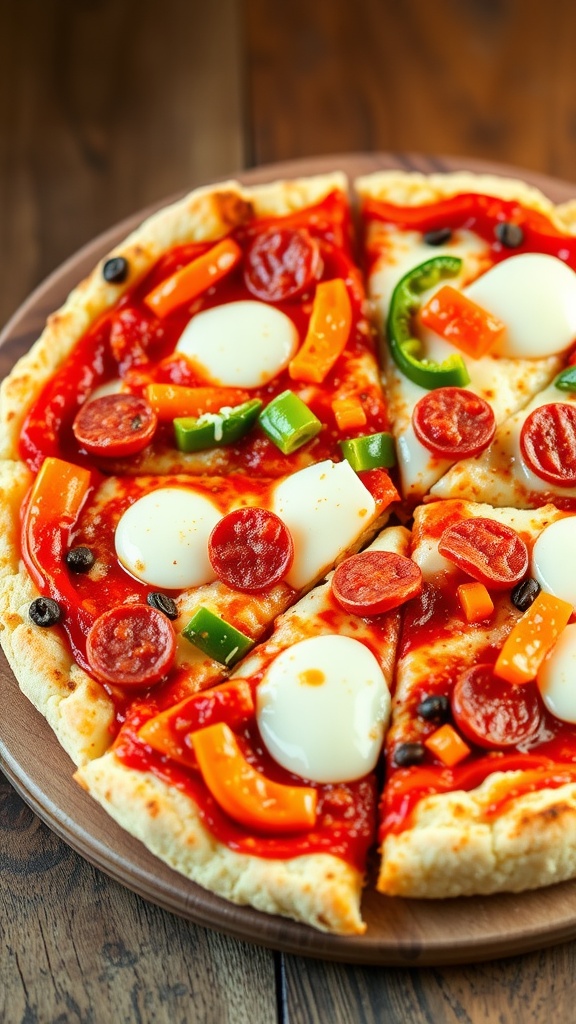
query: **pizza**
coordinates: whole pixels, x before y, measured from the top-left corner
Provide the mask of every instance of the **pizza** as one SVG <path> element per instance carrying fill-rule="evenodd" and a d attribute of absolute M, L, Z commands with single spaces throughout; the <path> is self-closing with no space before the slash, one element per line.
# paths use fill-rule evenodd
<path fill-rule="evenodd" d="M 0 617 L 2 646 L 21 689 L 47 721 L 73 762 L 75 779 L 121 825 L 176 871 L 226 899 L 338 934 L 362 934 L 361 892 L 368 883 L 387 896 L 437 898 L 535 888 L 576 876 L 576 706 L 571 689 L 576 667 L 576 593 L 569 568 L 576 546 L 576 205 L 556 206 L 520 181 L 479 176 L 378 173 L 351 182 L 338 173 L 248 188 L 232 181 L 199 190 L 155 214 L 103 259 L 51 317 L 38 341 L 3 382 L 0 397 Z"/>

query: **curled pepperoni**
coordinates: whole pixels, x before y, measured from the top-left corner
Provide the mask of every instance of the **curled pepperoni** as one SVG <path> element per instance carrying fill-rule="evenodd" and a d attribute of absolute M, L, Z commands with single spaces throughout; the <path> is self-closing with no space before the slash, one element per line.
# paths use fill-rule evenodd
<path fill-rule="evenodd" d="M 451 700 L 452 712 L 456 723 L 466 737 L 479 746 L 486 748 L 511 747 L 524 742 L 536 733 L 542 720 L 536 685 L 514 686 L 506 683 L 494 675 L 492 665 L 478 664 L 464 671 L 459 677 L 453 689 Z"/>
<path fill-rule="evenodd" d="M 418 401 L 413 411 L 412 422 L 414 431 L 419 441 L 437 458 L 461 459 L 478 455 L 490 444 L 494 436 L 496 425 L 494 414 L 489 404 L 485 400 L 466 389 L 455 387 L 442 387 L 431 391 Z"/>
<path fill-rule="evenodd" d="M 89 454 L 118 457 L 128 456 L 141 451 L 150 443 L 157 426 L 156 414 L 145 399 L 131 394 L 112 394 L 93 399 L 82 406 L 73 423 L 73 431 L 77 440 Z"/>
<path fill-rule="evenodd" d="M 102 682 L 120 686 L 148 687 L 157 683 L 168 673 L 174 661 L 176 650 L 176 635 L 168 618 L 161 612 L 146 604 L 118 606 L 102 614 L 94 623 L 87 636 L 86 647 L 88 663 L 95 677 Z"/>
<path fill-rule="evenodd" d="M 347 612 L 363 616 L 376 616 L 395 608 L 421 593 L 423 583 L 421 570 L 411 559 L 392 552 L 382 551 L 365 551 L 350 557 L 340 564 L 335 571 L 332 580 L 332 592 L 336 600 Z"/>
<path fill-rule="evenodd" d="M 294 549 L 291 534 L 282 520 L 268 509 L 255 507 L 245 507 L 230 512 L 219 521 L 211 533 L 208 544 L 208 554 L 212 567 L 218 578 L 231 588 L 249 593 L 263 590 L 278 582 L 286 575 L 293 561 Z"/>
<path fill-rule="evenodd" d="M 528 416 L 522 428 L 520 440 L 521 453 L 529 468 L 540 478 L 558 487 L 576 487 L 576 406 L 566 403 L 552 403 L 537 408 Z"/>
<path fill-rule="evenodd" d="M 263 301 L 276 302 L 296 299 L 321 276 L 323 264 L 318 243 L 305 229 L 293 229 L 276 227 L 259 233 L 250 244 L 246 251 L 244 276 L 246 285 L 252 294 Z"/>
<path fill-rule="evenodd" d="M 525 577 L 528 570 L 529 557 L 526 545 L 520 536 L 511 528 L 492 519 L 481 517 L 472 517 L 445 529 L 441 537 L 438 546 L 439 553 L 452 562 L 474 579 L 495 590 L 509 589 Z"/>

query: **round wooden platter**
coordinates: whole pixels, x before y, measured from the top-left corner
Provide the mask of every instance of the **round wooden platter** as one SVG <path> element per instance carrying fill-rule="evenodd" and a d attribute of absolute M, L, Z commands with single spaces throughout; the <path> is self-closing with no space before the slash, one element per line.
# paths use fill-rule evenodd
<path fill-rule="evenodd" d="M 576 937 L 576 881 L 525 894 L 438 901 L 420 901 L 385 898 L 368 887 L 362 905 L 368 931 L 358 938 L 327 935 L 285 919 L 272 917 L 222 901 L 171 870 L 119 827 L 72 779 L 73 766 L 43 719 L 21 693 L 4 657 L 0 654 L 0 766 L 25 801 L 69 845 L 108 875 L 151 901 L 198 924 L 218 929 L 232 936 L 291 953 L 353 963 L 414 966 L 472 962 L 525 952 Z M 325 157 L 273 165 L 238 174 L 240 181 L 250 184 L 342 168 L 351 178 L 380 169 L 418 170 L 427 173 L 465 169 L 520 178 L 537 186 L 558 203 L 576 196 L 576 186 L 509 167 L 482 162 L 412 155 L 375 153 Z M 0 376 L 7 373 L 18 356 L 28 349 L 40 333 L 48 314 L 59 307 L 73 286 L 91 270 L 96 261 L 152 211 L 146 209 L 93 240 L 57 270 L 28 299 L 11 320 L 0 337 Z"/>

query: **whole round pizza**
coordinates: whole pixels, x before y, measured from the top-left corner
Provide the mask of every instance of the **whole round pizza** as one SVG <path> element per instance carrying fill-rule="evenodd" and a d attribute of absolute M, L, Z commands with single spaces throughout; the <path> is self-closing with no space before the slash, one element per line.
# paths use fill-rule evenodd
<path fill-rule="evenodd" d="M 0 641 L 21 689 L 43 716 L 74 763 L 76 780 L 118 823 L 173 869 L 228 900 L 344 936 L 364 933 L 360 904 L 369 862 L 378 859 L 376 889 L 387 896 L 437 898 L 529 890 L 576 877 L 576 277 L 576 202 L 555 207 L 542 193 L 516 180 L 464 173 L 430 175 L 386 170 L 349 181 L 341 172 L 247 187 L 233 181 L 198 190 L 149 218 L 80 282 L 3 384 L 0 395 Z"/>

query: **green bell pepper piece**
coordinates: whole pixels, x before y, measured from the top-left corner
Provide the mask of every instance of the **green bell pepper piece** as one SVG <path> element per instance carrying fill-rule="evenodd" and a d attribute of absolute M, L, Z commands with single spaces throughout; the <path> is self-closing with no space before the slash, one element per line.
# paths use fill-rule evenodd
<path fill-rule="evenodd" d="M 273 443 L 286 455 L 291 454 L 318 434 L 322 428 L 322 423 L 302 400 L 292 390 L 286 390 L 274 398 L 264 409 L 258 418 L 259 425 Z"/>
<path fill-rule="evenodd" d="M 386 432 L 382 432 L 341 441 L 339 445 L 345 458 L 356 472 L 383 467 L 389 468 L 395 465 L 396 459 L 394 441 L 392 435 Z"/>
<path fill-rule="evenodd" d="M 233 444 L 240 440 L 255 424 L 263 404 L 260 399 L 253 399 L 233 408 L 220 410 L 218 414 L 206 414 L 197 418 L 191 417 L 181 417 L 173 419 L 176 447 L 182 452 L 195 452 L 218 446 Z"/>
<path fill-rule="evenodd" d="M 183 636 L 209 657 L 228 667 L 232 667 L 238 661 L 253 647 L 254 642 L 223 619 L 204 607 L 199 607 L 182 632 Z"/>
<path fill-rule="evenodd" d="M 410 270 L 398 283 L 392 295 L 387 324 L 387 336 L 391 354 L 399 369 L 414 383 L 428 390 L 449 386 L 466 386 L 470 380 L 464 361 L 459 354 L 453 354 L 440 364 L 422 357 L 422 342 L 412 335 L 412 319 L 419 307 L 421 294 L 442 280 L 456 276 L 461 270 L 462 262 L 460 258 L 444 255 L 431 259 Z"/>
<path fill-rule="evenodd" d="M 570 366 L 559 374 L 554 381 L 554 386 L 560 390 L 571 392 L 576 392 L 576 366 Z"/>

